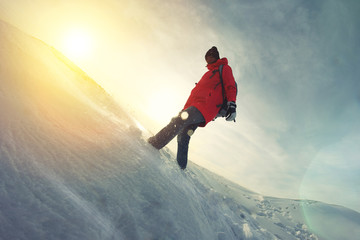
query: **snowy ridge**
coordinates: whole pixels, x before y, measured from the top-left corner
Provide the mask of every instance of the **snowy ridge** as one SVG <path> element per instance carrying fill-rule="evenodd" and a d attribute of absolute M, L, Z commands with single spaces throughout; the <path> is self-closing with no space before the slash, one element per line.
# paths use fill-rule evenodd
<path fill-rule="evenodd" d="M 166 149 L 158 151 L 147 144 L 133 122 L 95 82 L 55 50 L 41 42 L 0 21 L 0 107 L 1 111 L 0 120 L 0 239 L 164 239 L 205 240 L 242 239 L 356 239 L 360 234 L 360 214 L 345 208 L 312 201 L 304 201 L 264 197 L 212 173 L 205 169 L 190 162 L 187 170 L 181 172 L 176 163 L 173 154 Z"/>

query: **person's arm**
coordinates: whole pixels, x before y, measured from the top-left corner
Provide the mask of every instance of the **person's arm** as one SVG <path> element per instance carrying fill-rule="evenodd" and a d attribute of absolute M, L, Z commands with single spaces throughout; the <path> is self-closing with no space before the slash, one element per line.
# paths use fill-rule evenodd
<path fill-rule="evenodd" d="M 226 115 L 226 120 L 229 121 L 235 121 L 236 115 L 236 98 L 237 92 L 235 80 L 233 75 L 231 67 L 227 65 L 227 66 L 224 67 L 223 72 L 223 77 L 225 92 L 227 99 L 227 105 L 228 107 Z"/>
<path fill-rule="evenodd" d="M 236 97 L 237 93 L 234 76 L 233 75 L 231 67 L 227 65 L 225 65 L 223 71 L 223 77 L 225 92 L 227 99 L 230 102 L 236 102 Z"/>

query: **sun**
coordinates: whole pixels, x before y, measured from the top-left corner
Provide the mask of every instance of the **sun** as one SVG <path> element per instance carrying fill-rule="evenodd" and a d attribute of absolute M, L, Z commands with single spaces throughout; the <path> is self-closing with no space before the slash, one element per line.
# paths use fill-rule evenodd
<path fill-rule="evenodd" d="M 83 59 L 89 57 L 93 49 L 93 38 L 89 32 L 84 29 L 70 29 L 65 35 L 63 44 L 63 48 L 64 54 L 73 59 Z"/>

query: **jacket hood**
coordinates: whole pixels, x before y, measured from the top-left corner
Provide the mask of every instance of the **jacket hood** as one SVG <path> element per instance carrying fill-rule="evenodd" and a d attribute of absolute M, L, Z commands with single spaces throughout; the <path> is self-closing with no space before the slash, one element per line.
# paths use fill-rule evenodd
<path fill-rule="evenodd" d="M 228 65 L 228 61 L 227 58 L 220 58 L 222 59 L 218 59 L 215 63 L 209 64 L 208 63 L 207 68 L 211 71 L 216 69 L 219 68 L 220 65 Z"/>

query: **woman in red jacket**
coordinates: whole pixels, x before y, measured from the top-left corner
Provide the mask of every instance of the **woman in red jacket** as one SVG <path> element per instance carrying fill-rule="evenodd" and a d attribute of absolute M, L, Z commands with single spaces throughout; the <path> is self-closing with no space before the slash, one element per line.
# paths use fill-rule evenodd
<path fill-rule="evenodd" d="M 177 116 L 172 119 L 170 123 L 154 136 L 149 138 L 148 142 L 157 149 L 161 149 L 173 139 L 177 135 L 178 144 L 177 159 L 179 165 L 181 169 L 185 169 L 187 164 L 188 148 L 190 138 L 198 126 L 202 127 L 206 126 L 208 122 L 212 121 L 217 115 L 223 103 L 223 89 L 220 78 L 219 68 L 222 64 L 223 66 L 222 74 L 225 98 L 227 99 L 227 112 L 225 117 L 227 121 L 234 121 L 236 116 L 236 86 L 231 67 L 228 64 L 228 60 L 225 58 L 220 59 L 218 50 L 215 46 L 206 52 L 205 58 L 209 71 L 205 73 L 201 79 L 193 89 L 183 109 Z"/>

